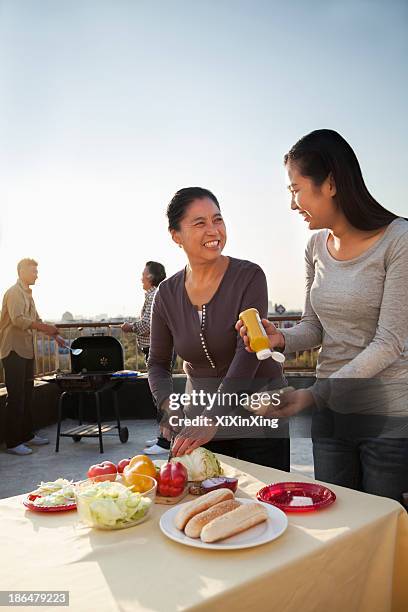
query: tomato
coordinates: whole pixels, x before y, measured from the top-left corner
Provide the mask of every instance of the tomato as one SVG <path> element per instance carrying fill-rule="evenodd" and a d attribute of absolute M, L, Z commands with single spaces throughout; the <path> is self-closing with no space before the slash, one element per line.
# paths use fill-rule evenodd
<path fill-rule="evenodd" d="M 160 470 L 158 478 L 158 494 L 165 497 L 176 497 L 182 494 L 188 481 L 188 474 L 187 470 L 183 464 L 179 462 L 169 463 L 163 465 Z"/>
<path fill-rule="evenodd" d="M 115 464 L 109 461 L 104 461 L 101 463 L 90 466 L 87 474 L 89 478 L 95 481 L 104 481 L 108 480 L 111 481 L 115 481 L 117 473 L 117 469 Z"/>
<path fill-rule="evenodd" d="M 130 464 L 131 458 L 127 458 L 129 459 L 123 459 L 117 463 L 117 469 L 118 473 L 123 473 L 125 467 Z"/>

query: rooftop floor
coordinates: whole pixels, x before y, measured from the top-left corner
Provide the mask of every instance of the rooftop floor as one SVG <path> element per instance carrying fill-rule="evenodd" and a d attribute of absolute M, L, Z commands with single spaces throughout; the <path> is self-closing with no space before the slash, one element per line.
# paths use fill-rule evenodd
<path fill-rule="evenodd" d="M 0 498 L 14 496 L 34 489 L 41 480 L 45 481 L 54 480 L 61 477 L 77 480 L 85 478 L 89 465 L 105 460 L 116 462 L 123 458 L 140 454 L 145 446 L 145 441 L 155 437 L 159 428 L 153 419 L 147 420 L 123 420 L 121 425 L 129 428 L 129 441 L 124 444 L 120 443 L 118 436 L 104 436 L 104 454 L 99 453 L 98 438 L 83 438 L 79 443 L 74 443 L 71 438 L 60 438 L 60 452 L 55 454 L 56 424 L 40 431 L 50 439 L 50 444 L 42 447 L 34 447 L 31 455 L 20 457 L 5 453 L 5 445 L 0 445 Z M 294 438 L 291 442 L 291 471 L 307 476 L 313 477 L 313 465 L 311 440 L 306 438 Z M 62 430 L 77 425 L 76 421 L 64 420 Z M 157 455 L 152 459 L 166 459 L 167 453 Z"/>

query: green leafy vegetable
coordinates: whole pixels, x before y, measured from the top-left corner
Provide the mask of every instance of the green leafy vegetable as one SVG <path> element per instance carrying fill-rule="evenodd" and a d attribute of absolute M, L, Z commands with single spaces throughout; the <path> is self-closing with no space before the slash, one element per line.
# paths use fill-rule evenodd
<path fill-rule="evenodd" d="M 72 486 L 73 482 L 72 480 L 68 480 L 63 478 L 59 478 L 54 481 L 44 482 L 42 481 L 36 490 L 32 492 L 33 494 L 45 496 L 59 491 L 68 487 L 72 487 L 72 496 L 73 498 L 73 490 Z"/>
<path fill-rule="evenodd" d="M 94 483 L 81 489 L 77 493 L 77 508 L 85 522 L 91 525 L 107 528 L 117 528 L 137 521 L 143 518 L 147 513 L 152 501 L 148 498 L 139 493 L 135 493 L 120 483 L 108 481 Z"/>
<path fill-rule="evenodd" d="M 202 447 L 199 447 L 189 454 L 179 457 L 175 457 L 170 460 L 174 463 L 179 462 L 185 466 L 188 472 L 188 477 L 189 481 L 202 481 L 208 478 L 218 477 L 224 473 L 219 462 L 214 453 Z"/>
<path fill-rule="evenodd" d="M 41 507 L 52 507 L 62 505 L 69 505 L 75 503 L 75 496 L 73 482 L 62 478 L 60 478 L 55 481 L 45 482 L 41 482 L 41 483 L 33 494 L 40 496 L 33 501 L 34 505 Z"/>

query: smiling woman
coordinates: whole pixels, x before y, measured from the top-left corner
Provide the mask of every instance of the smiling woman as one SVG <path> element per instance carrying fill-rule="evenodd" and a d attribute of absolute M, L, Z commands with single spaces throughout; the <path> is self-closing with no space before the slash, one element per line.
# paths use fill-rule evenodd
<path fill-rule="evenodd" d="M 366 232 L 382 230 L 398 216 L 387 210 L 372 197 L 365 184 L 358 160 L 352 148 L 342 136 L 335 131 L 322 129 L 314 131 L 300 139 L 284 157 L 284 161 L 288 179 L 288 188 L 292 195 L 291 208 L 300 212 L 309 224 L 309 229 L 338 228 L 340 223 L 345 228 Z"/>
<path fill-rule="evenodd" d="M 278 347 L 288 354 L 321 346 L 316 371 L 318 383 L 309 390 L 301 389 L 286 395 L 285 406 L 272 412 L 277 416 L 291 416 L 315 404 L 319 409 L 314 413 L 312 427 L 316 479 L 401 500 L 402 493 L 408 490 L 408 441 L 406 436 L 408 413 L 408 289 L 408 221 L 387 210 L 372 197 L 365 184 L 357 157 L 351 147 L 340 134 L 332 130 L 323 129 L 314 131 L 300 139 L 283 158 L 292 196 L 291 208 L 301 214 L 312 230 L 320 230 L 312 235 L 306 249 L 306 293 L 304 310 L 300 324 L 290 329 L 278 330 L 269 322 L 263 321 L 272 348 Z M 241 334 L 247 342 L 245 329 L 241 328 Z M 378 394 L 373 401 L 373 390 Z"/>
<path fill-rule="evenodd" d="M 197 306 L 197 310 L 201 312 L 201 305 L 210 301 L 217 289 L 228 266 L 229 260 L 222 253 L 226 243 L 226 229 L 218 201 L 214 195 L 206 189 L 198 188 L 190 188 L 179 191 L 168 208 L 169 228 L 173 240 L 179 247 L 184 249 L 188 257 L 190 264 L 186 272 L 185 285 L 186 290 L 192 304 Z M 181 207 L 183 211 L 183 218 L 177 222 L 176 211 L 178 216 Z M 192 265 L 202 273 L 193 275 Z"/>
<path fill-rule="evenodd" d="M 185 251 L 188 261 L 186 268 L 161 283 L 156 294 L 152 312 L 151 343 L 148 364 L 149 385 L 166 423 L 171 415 L 169 401 L 173 388 L 170 367 L 173 349 L 184 359 L 184 369 L 187 375 L 187 393 L 194 390 L 224 396 L 248 390 L 256 391 L 268 383 L 272 389 L 284 386 L 281 366 L 271 359 L 260 362 L 255 355 L 249 355 L 234 328 L 236 318 L 240 312 L 251 307 L 257 308 L 262 316 L 266 316 L 268 301 L 265 275 L 257 264 L 222 255 L 228 236 L 217 198 L 207 189 L 192 187 L 179 190 L 170 202 L 167 212 L 170 233 L 174 242 Z M 289 444 L 283 424 L 279 434 L 282 438 L 268 439 L 261 428 L 256 432 L 247 430 L 247 437 L 235 432 L 218 430 L 211 419 L 223 406 L 199 405 L 198 411 L 207 417 L 207 427 L 193 429 L 185 428 L 179 431 L 173 446 L 173 455 L 183 455 L 205 444 L 211 450 L 246 460 L 281 469 L 289 470 Z M 186 411 L 192 416 L 195 409 L 190 406 Z"/>

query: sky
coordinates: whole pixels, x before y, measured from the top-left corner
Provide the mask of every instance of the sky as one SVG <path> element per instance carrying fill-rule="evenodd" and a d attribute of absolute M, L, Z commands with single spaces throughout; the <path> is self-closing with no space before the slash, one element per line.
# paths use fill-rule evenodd
<path fill-rule="evenodd" d="M 16 261 L 29 256 L 39 261 L 39 277 L 33 293 L 42 318 L 59 319 L 64 311 L 90 316 L 105 313 L 111 316 L 137 314 L 144 302 L 140 279 L 146 260 L 162 261 L 169 276 L 185 266 L 184 254 L 168 237 L 165 208 L 176 190 L 193 184 L 211 189 L 219 199 L 229 236 L 224 254 L 260 263 L 267 275 L 269 298 L 293 310 L 302 308 L 304 292 L 304 249 L 309 233 L 301 218 L 292 212 L 281 158 L 300 137 L 317 128 L 338 130 L 356 150 L 369 191 L 388 209 L 408 217 L 405 176 L 408 165 L 407 111 L 408 5 L 403 1 L 293 0 L 289 3 L 272 0 L 155 0 L 0 0 L 0 294 L 16 281 Z"/>

